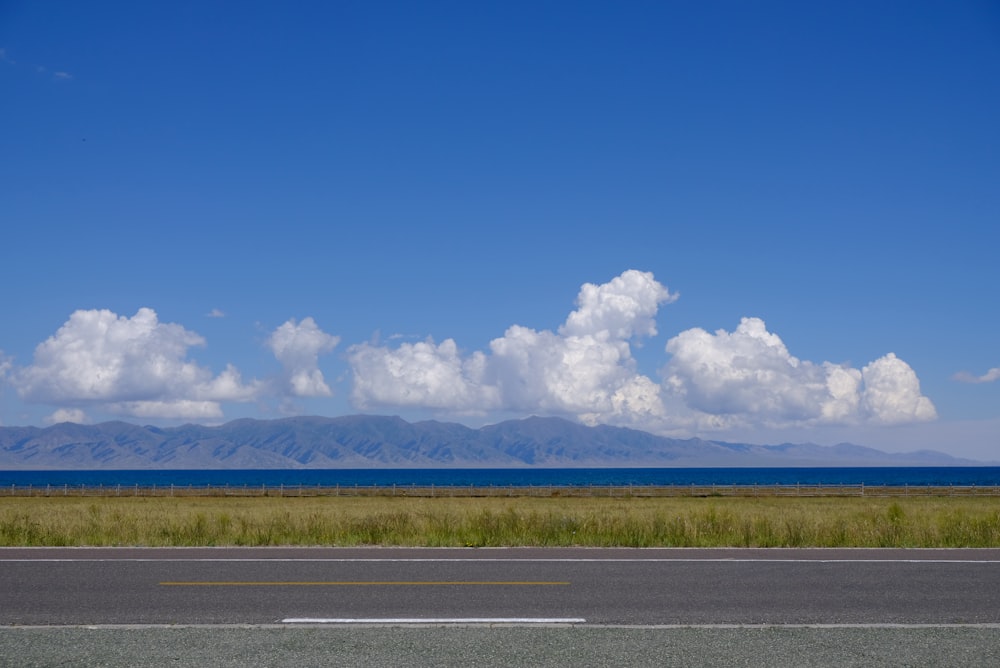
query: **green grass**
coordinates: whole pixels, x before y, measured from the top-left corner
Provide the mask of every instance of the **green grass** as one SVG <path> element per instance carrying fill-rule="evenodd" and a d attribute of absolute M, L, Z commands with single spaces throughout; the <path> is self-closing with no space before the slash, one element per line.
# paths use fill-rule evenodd
<path fill-rule="evenodd" d="M 1000 547 L 1000 499 L 932 497 L 884 499 L 870 498 L 642 498 L 607 499 L 579 498 L 340 498 L 322 497 L 287 499 L 261 497 L 209 498 L 84 498 L 31 497 L 0 499 L 0 546 L 262 546 L 285 545 L 515 546 L 840 547 Z"/>

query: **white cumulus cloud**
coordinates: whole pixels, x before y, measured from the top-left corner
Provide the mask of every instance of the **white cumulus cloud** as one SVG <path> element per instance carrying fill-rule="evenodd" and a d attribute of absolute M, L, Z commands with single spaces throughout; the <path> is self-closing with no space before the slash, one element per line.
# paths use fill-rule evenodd
<path fill-rule="evenodd" d="M 919 382 L 916 374 L 911 367 L 893 353 L 889 353 L 862 368 L 862 375 L 864 387 L 861 397 L 864 415 L 875 422 L 890 424 L 896 424 L 930 420 L 937 417 L 935 408 L 930 400 L 921 394 Z"/>
<path fill-rule="evenodd" d="M 744 424 L 783 426 L 810 424 L 845 424 L 867 422 L 889 424 L 929 420 L 937 417 L 930 399 L 921 395 L 917 376 L 906 363 L 890 353 L 859 370 L 843 365 L 805 361 L 792 356 L 779 336 L 768 331 L 764 322 L 757 318 L 743 318 L 734 332 L 719 330 L 713 334 L 698 328 L 682 332 L 668 341 L 666 351 L 672 357 L 664 369 L 665 386 L 689 408 L 709 418 L 704 423 L 725 426 Z"/>
<path fill-rule="evenodd" d="M 666 287 L 657 282 L 651 273 L 629 270 L 605 284 L 599 285 L 587 283 L 582 286 L 577 299 L 577 309 L 570 314 L 559 332 L 565 336 L 593 336 L 604 339 L 629 339 L 635 336 L 652 336 L 657 333 L 655 319 L 660 304 L 675 302 L 679 295 L 669 293 Z"/>
<path fill-rule="evenodd" d="M 352 400 L 357 407 L 406 406 L 461 412 L 483 412 L 499 410 L 571 414 L 588 423 L 631 421 L 664 413 L 657 384 L 637 373 L 629 342 L 635 338 L 656 334 L 655 317 L 660 305 L 677 299 L 649 273 L 630 269 L 606 284 L 582 286 L 574 309 L 557 332 L 514 325 L 489 345 L 489 352 L 477 351 L 463 356 L 455 341 L 406 343 L 394 348 L 372 344 L 355 345 L 347 352 L 354 379 Z"/>
<path fill-rule="evenodd" d="M 293 396 L 304 397 L 330 396 L 332 392 L 318 366 L 319 355 L 332 351 L 340 341 L 339 337 L 333 336 L 322 331 L 310 316 L 298 323 L 292 318 L 277 328 L 270 336 L 267 343 L 277 359 L 282 365 L 288 390 Z"/>
<path fill-rule="evenodd" d="M 259 382 L 244 384 L 238 371 L 231 366 L 218 376 L 187 358 L 189 348 L 206 345 L 202 337 L 177 324 L 160 322 L 152 309 L 140 308 L 133 317 L 120 316 L 108 310 L 77 310 L 54 335 L 36 347 L 32 365 L 12 372 L 12 382 L 23 399 L 34 402 L 52 404 L 70 409 L 88 405 L 99 405 L 110 412 L 133 417 L 196 418 L 221 416 L 220 401 L 251 401 L 261 390 Z"/>
<path fill-rule="evenodd" d="M 477 352 L 463 359 L 455 342 L 450 338 L 439 344 L 429 341 L 402 344 L 394 349 L 366 343 L 353 346 L 349 351 L 349 360 L 354 373 L 352 400 L 356 406 L 363 408 L 381 405 L 430 408 L 458 412 L 476 412 L 499 407 L 496 391 L 483 382 L 486 360 L 484 353 Z"/>

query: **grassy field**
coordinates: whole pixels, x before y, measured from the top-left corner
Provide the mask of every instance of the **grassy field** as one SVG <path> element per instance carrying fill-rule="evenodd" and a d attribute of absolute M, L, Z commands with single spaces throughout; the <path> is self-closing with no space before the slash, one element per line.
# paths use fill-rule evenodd
<path fill-rule="evenodd" d="M 1000 547 L 1000 498 L 929 497 L 913 498 L 652 498 L 604 499 L 580 498 L 327 498 L 169 498 L 57 498 L 0 498 L 0 546 L 263 546 L 286 545 L 530 546 L 597 546 L 922 547 Z"/>

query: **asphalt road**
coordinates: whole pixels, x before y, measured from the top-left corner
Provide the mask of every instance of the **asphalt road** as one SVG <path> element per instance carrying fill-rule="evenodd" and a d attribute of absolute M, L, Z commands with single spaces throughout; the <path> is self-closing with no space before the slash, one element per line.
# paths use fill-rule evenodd
<path fill-rule="evenodd" d="M 0 548 L 0 626 L 135 625 L 413 623 L 549 623 L 600 626 L 785 625 L 1000 625 L 1000 550 L 844 550 L 538 549 L 270 548 L 266 549 Z"/>
<path fill-rule="evenodd" d="M 1000 550 L 862 550 L 342 549 L 74 549 L 0 549 L 0 667 L 209 665 L 214 666 L 484 666 L 797 666 L 1000 666 Z"/>

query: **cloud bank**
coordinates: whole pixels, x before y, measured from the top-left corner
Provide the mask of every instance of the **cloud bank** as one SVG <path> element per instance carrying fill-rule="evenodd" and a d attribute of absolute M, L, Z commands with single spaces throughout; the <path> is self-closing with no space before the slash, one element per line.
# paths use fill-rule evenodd
<path fill-rule="evenodd" d="M 713 334 L 698 328 L 687 330 L 668 341 L 665 351 L 672 356 L 664 370 L 665 386 L 695 412 L 711 418 L 722 428 L 756 423 L 763 426 L 796 426 L 812 424 L 852 424 L 865 422 L 895 424 L 934 419 L 936 414 L 933 404 L 921 394 L 917 376 L 907 364 L 890 352 L 859 370 L 827 362 L 818 364 L 793 357 L 779 336 L 768 331 L 764 322 L 757 318 L 743 318 L 734 332 L 720 330 Z"/>
<path fill-rule="evenodd" d="M 406 343 L 393 347 L 366 343 L 350 347 L 348 357 L 354 381 L 351 399 L 358 409 L 405 407 L 464 413 L 500 411 L 570 415 L 588 424 L 603 423 L 627 425 L 654 431 L 723 429 L 751 425 L 777 427 L 822 424 L 897 424 L 935 419 L 936 411 L 930 400 L 921 394 L 917 375 L 891 352 L 858 370 L 844 365 L 805 361 L 792 356 L 778 335 L 770 332 L 759 318 L 744 318 L 735 331 L 710 333 L 695 327 L 668 340 L 664 351 L 671 357 L 662 370 L 662 383 L 638 372 L 630 345 L 657 333 L 655 318 L 660 306 L 678 298 L 649 273 L 630 270 L 602 285 L 584 284 L 577 298 L 576 308 L 556 332 L 513 325 L 486 350 L 463 354 L 454 340 Z"/>
<path fill-rule="evenodd" d="M 160 322 L 155 311 L 141 307 L 133 317 L 121 316 L 108 310 L 77 310 L 55 334 L 36 347 L 32 365 L 7 372 L 10 381 L 24 400 L 59 407 L 47 420 L 87 422 L 86 408 L 95 408 L 114 415 L 148 419 L 221 419 L 223 402 L 250 402 L 273 395 L 322 396 L 331 392 L 317 366 L 319 355 L 332 349 L 339 340 L 322 332 L 310 317 L 297 324 L 291 319 L 272 333 L 267 342 L 284 369 L 282 379 L 244 382 L 238 369 L 230 364 L 218 375 L 188 358 L 190 349 L 207 345 L 201 336 L 177 324 Z"/>
<path fill-rule="evenodd" d="M 189 348 L 206 345 L 203 338 L 177 324 L 161 323 L 153 309 L 141 308 L 132 318 L 120 316 L 108 310 L 79 310 L 52 336 L 36 348 L 32 365 L 14 372 L 13 379 L 20 396 L 29 401 L 79 409 L 97 404 L 112 414 L 135 417 L 201 419 L 222 417 L 221 401 L 250 401 L 260 389 L 257 383 L 244 384 L 237 369 L 230 366 L 217 376 L 187 358 Z M 81 413 L 72 414 L 80 421 Z"/>
<path fill-rule="evenodd" d="M 587 424 L 616 424 L 662 433 L 694 433 L 741 428 L 882 425 L 915 423 L 936 419 L 935 405 L 922 394 L 915 370 L 891 352 L 860 367 L 798 359 L 760 318 L 744 317 L 733 331 L 692 328 L 672 336 L 663 347 L 665 358 L 656 379 L 640 372 L 631 348 L 656 335 L 658 310 L 678 298 L 648 272 L 629 270 L 603 284 L 583 284 L 573 309 L 554 332 L 513 324 L 484 350 L 464 351 L 455 340 L 356 344 L 347 348 L 351 404 L 362 412 L 417 408 L 442 415 L 539 414 L 568 416 Z M 14 387 L 23 400 L 53 406 L 49 421 L 87 422 L 90 409 L 117 416 L 147 419 L 215 420 L 223 417 L 223 404 L 328 397 L 334 393 L 319 366 L 320 358 L 338 347 L 341 338 L 324 332 L 311 317 L 286 320 L 262 342 L 280 364 L 280 372 L 268 378 L 245 381 L 236 366 L 229 365 L 217 373 L 191 359 L 190 350 L 207 345 L 202 337 L 178 324 L 160 322 L 154 310 L 142 307 L 131 318 L 105 310 L 78 310 L 54 334 L 36 347 L 31 365 L 18 367 L 0 353 L 0 378 Z M 973 382 L 994 381 L 1000 374 L 995 368 Z"/>
<path fill-rule="evenodd" d="M 349 348 L 348 357 L 354 380 L 352 402 L 361 409 L 395 406 L 417 407 L 465 413 L 482 413 L 493 411 L 537 412 L 574 415 L 586 423 L 606 422 L 616 417 L 629 417 L 662 410 L 656 384 L 637 373 L 630 349 L 629 340 L 656 334 L 655 315 L 660 304 L 677 299 L 649 273 L 631 270 L 603 285 L 584 284 L 577 299 L 577 306 L 557 332 L 539 331 L 515 324 L 491 343 L 489 353 L 479 351 L 463 356 L 455 341 L 406 343 L 394 348 L 365 343 Z"/>

